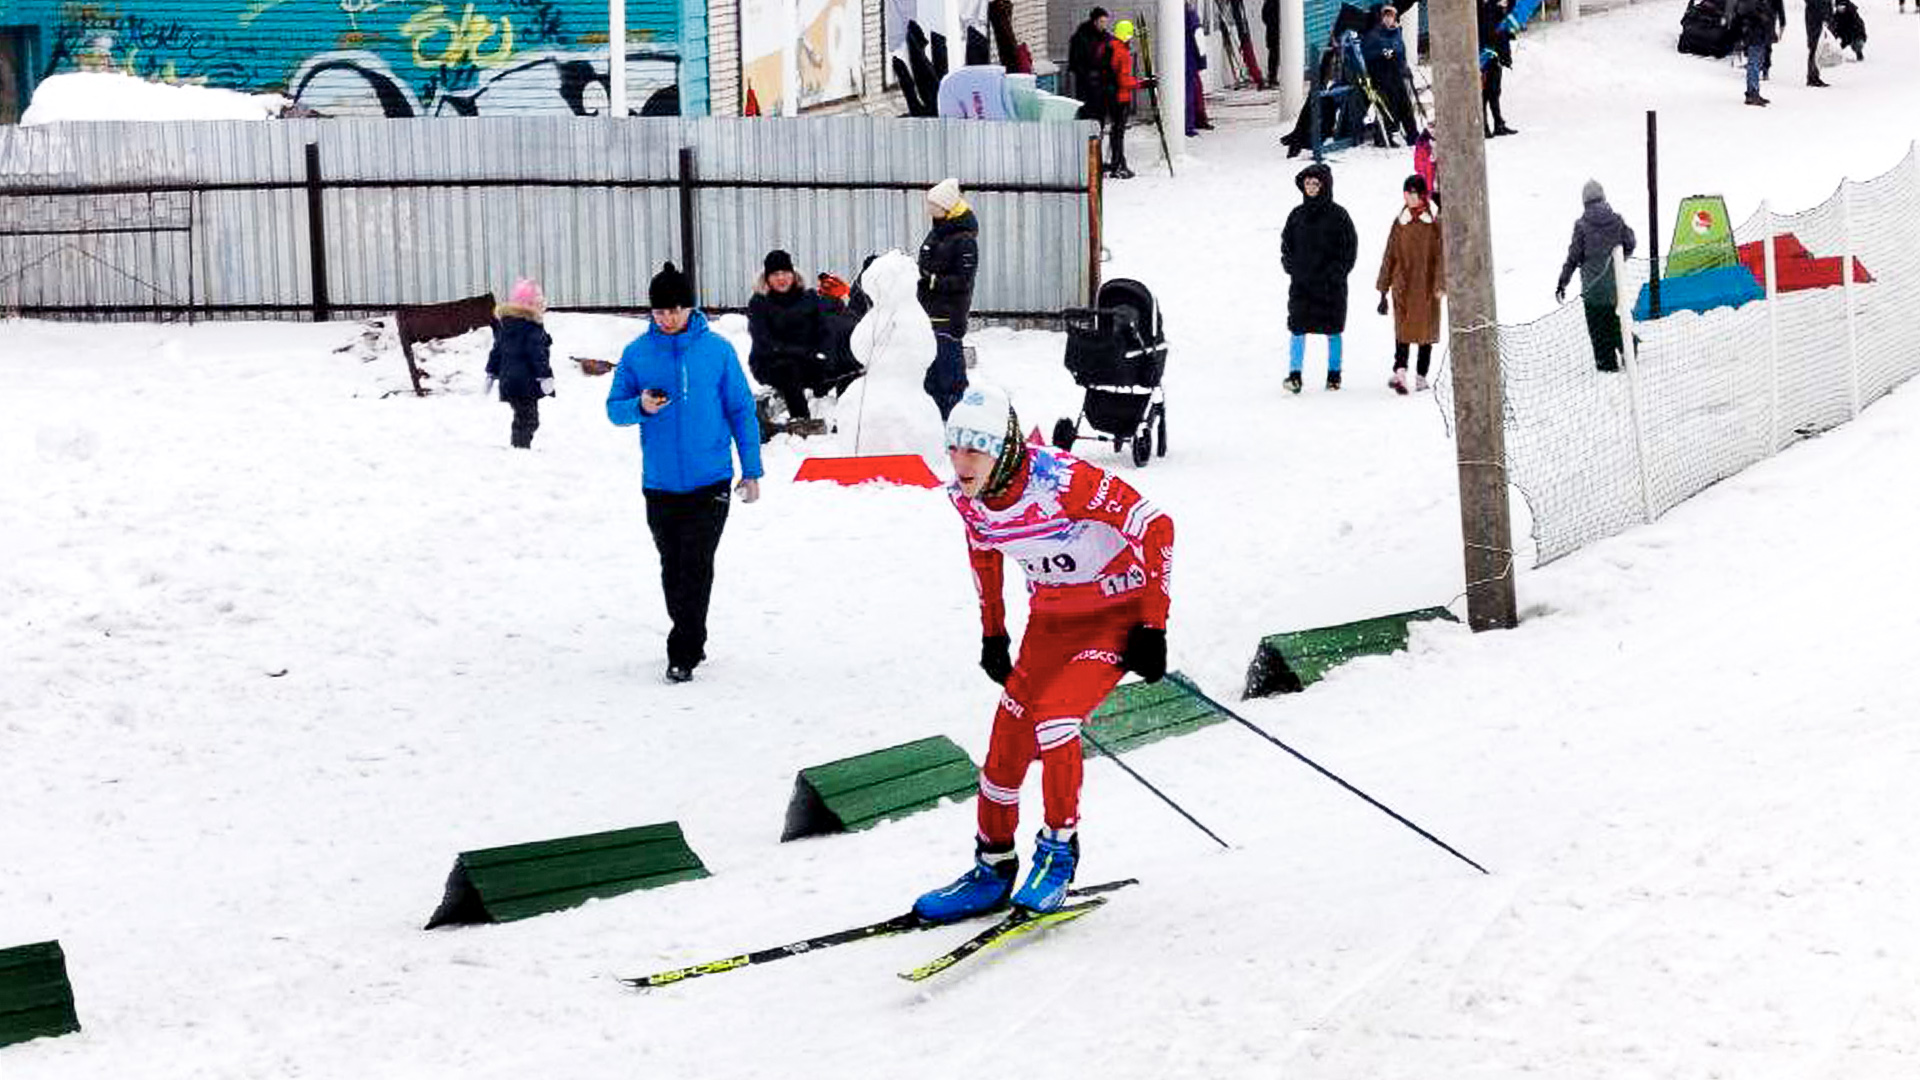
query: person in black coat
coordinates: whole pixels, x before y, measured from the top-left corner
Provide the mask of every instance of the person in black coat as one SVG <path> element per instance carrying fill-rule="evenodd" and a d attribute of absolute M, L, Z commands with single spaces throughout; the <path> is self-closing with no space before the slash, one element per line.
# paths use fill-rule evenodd
<path fill-rule="evenodd" d="M 929 190 L 926 200 L 933 223 L 919 251 L 917 298 L 928 316 L 936 337 L 936 353 L 922 384 L 945 419 L 967 387 L 962 339 L 966 333 L 978 264 L 978 222 L 954 178 L 946 178 Z"/>
<path fill-rule="evenodd" d="M 1106 69 L 1105 47 L 1109 37 L 1109 13 L 1103 7 L 1093 7 L 1085 21 L 1077 27 L 1069 42 L 1068 69 L 1071 80 L 1070 95 L 1083 103 L 1078 118 L 1105 122 L 1111 78 Z"/>
<path fill-rule="evenodd" d="M 764 256 L 762 273 L 748 306 L 748 324 L 752 344 L 748 364 L 755 379 L 780 394 L 792 421 L 811 420 L 807 392 L 823 386 L 828 338 L 827 308 L 817 293 L 800 285 L 790 254 L 777 248 Z"/>
<path fill-rule="evenodd" d="M 511 445 L 516 448 L 530 448 L 533 435 L 539 426 L 538 399 L 553 394 L 553 374 L 550 364 L 551 338 L 542 326 L 546 302 L 538 282 L 521 278 L 511 289 L 508 302 L 494 307 L 494 341 L 485 370 L 490 393 L 497 382 L 500 399 L 512 406 Z"/>
<path fill-rule="evenodd" d="M 1771 102 L 1759 93 L 1759 84 L 1770 63 L 1771 48 L 1786 24 L 1783 0 L 1735 0 L 1732 14 L 1731 29 L 1738 34 L 1744 47 L 1746 60 L 1746 81 L 1745 104 L 1764 107 Z"/>
<path fill-rule="evenodd" d="M 1833 14 L 1833 5 L 1830 0 L 1805 0 L 1804 18 L 1808 44 L 1806 73 L 1808 86 L 1825 88 L 1830 85 L 1821 78 L 1816 60 L 1817 48 L 1821 32 L 1827 25 Z"/>
<path fill-rule="evenodd" d="M 1303 194 L 1302 203 L 1290 212 L 1282 234 L 1282 265 L 1289 278 L 1287 326 L 1290 331 L 1288 389 L 1297 394 L 1301 388 L 1306 334 L 1322 334 L 1328 336 L 1328 370 L 1326 388 L 1333 391 L 1341 386 L 1342 337 L 1347 311 L 1347 279 L 1357 259 L 1357 235 L 1347 211 L 1333 200 L 1331 168 L 1321 162 L 1303 168 L 1294 181 Z"/>
<path fill-rule="evenodd" d="M 1484 132 L 1487 137 L 1517 134 L 1517 130 L 1507 126 L 1502 114 L 1501 103 L 1504 69 L 1512 66 L 1511 42 L 1513 30 L 1508 18 L 1512 6 L 1510 0 L 1478 0 L 1478 29 L 1483 105 L 1491 118 Z"/>
<path fill-rule="evenodd" d="M 1361 38 L 1361 49 L 1368 77 L 1386 108 L 1386 125 L 1403 133 L 1407 146 L 1412 146 L 1418 134 L 1410 91 L 1412 75 L 1405 53 L 1405 43 L 1396 7 L 1389 4 L 1382 6 L 1378 19 Z"/>

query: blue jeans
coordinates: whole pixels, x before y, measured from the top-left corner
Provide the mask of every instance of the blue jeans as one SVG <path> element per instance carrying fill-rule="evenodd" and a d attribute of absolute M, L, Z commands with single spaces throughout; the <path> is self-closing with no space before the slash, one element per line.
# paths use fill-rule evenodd
<path fill-rule="evenodd" d="M 1289 364 L 1291 372 L 1300 372 L 1303 367 L 1305 348 L 1305 334 L 1292 334 L 1289 345 Z M 1327 365 L 1329 373 L 1340 373 L 1342 364 L 1342 336 L 1338 334 L 1328 335 L 1328 361 Z"/>
<path fill-rule="evenodd" d="M 1759 96 L 1760 77 L 1768 46 L 1761 44 L 1751 44 L 1746 47 L 1746 92 L 1748 96 Z"/>
<path fill-rule="evenodd" d="M 923 389 L 935 403 L 944 422 L 965 391 L 968 384 L 964 360 L 964 347 L 961 340 L 942 332 L 936 332 L 936 353 L 924 376 Z"/>

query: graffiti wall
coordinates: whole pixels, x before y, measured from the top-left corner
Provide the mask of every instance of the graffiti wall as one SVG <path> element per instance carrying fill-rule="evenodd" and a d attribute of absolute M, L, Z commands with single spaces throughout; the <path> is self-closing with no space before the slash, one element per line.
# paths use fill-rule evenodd
<path fill-rule="evenodd" d="M 35 41 L 34 80 L 65 71 L 103 70 L 252 91 L 278 90 L 320 114 L 401 117 L 540 112 L 604 115 L 609 95 L 606 0 L 34 0 L 0 0 L 0 27 L 32 28 Z M 705 0 L 646 0 L 629 0 L 626 60 L 629 108 L 652 115 L 705 112 Z"/>

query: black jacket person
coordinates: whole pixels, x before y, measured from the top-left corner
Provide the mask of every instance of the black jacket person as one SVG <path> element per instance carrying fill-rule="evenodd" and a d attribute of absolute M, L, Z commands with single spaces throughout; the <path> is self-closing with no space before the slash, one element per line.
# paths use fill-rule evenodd
<path fill-rule="evenodd" d="M 947 178 L 929 190 L 926 201 L 933 223 L 919 251 L 917 298 L 928 316 L 936 336 L 936 354 L 922 385 L 938 407 L 944 420 L 967 386 L 962 340 L 966 333 L 978 264 L 978 222 L 954 178 Z"/>

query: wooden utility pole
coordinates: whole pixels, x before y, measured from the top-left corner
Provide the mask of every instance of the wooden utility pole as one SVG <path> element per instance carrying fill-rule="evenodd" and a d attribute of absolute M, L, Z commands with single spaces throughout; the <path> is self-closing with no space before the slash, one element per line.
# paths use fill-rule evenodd
<path fill-rule="evenodd" d="M 1476 0 L 1435 0 L 1429 27 L 1438 123 L 1438 179 L 1444 190 L 1443 229 L 1459 493 L 1470 628 L 1476 631 L 1514 627 L 1517 617 L 1504 445 L 1502 389 L 1487 197 Z"/>

